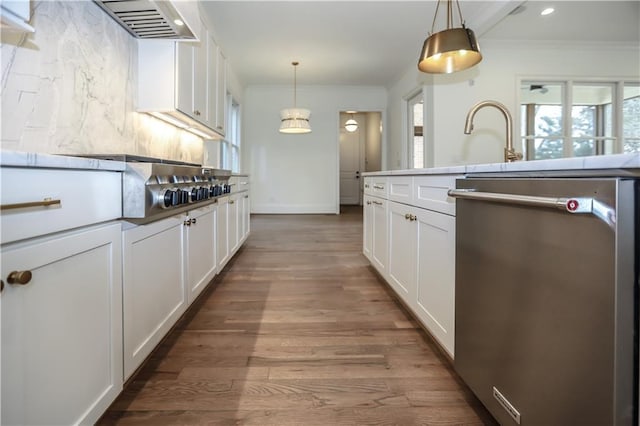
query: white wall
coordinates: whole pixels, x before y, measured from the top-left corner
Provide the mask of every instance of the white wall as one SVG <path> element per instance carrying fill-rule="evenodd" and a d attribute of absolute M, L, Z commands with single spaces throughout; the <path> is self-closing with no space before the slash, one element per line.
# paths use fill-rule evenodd
<path fill-rule="evenodd" d="M 371 111 L 384 111 L 387 103 L 386 90 L 382 87 L 304 86 L 297 87 L 297 107 L 311 109 L 311 133 L 302 135 L 279 134 L 280 110 L 292 106 L 292 86 L 249 86 L 244 90 L 242 152 L 243 170 L 251 175 L 252 213 L 337 213 L 339 209 L 338 201 L 339 167 L 338 160 L 339 112 L 344 110 Z"/>
<path fill-rule="evenodd" d="M 601 46 L 568 46 L 530 44 L 509 45 L 480 41 L 484 60 L 471 69 L 455 74 L 430 76 L 419 72 L 416 67 L 411 67 L 389 90 L 389 125 L 388 164 L 390 169 L 406 168 L 403 138 L 402 97 L 425 84 L 425 105 L 427 118 L 425 132 L 433 145 L 433 156 L 428 166 L 445 166 L 477 163 L 502 162 L 505 136 L 505 121 L 499 111 L 489 107 L 479 111 L 474 120 L 475 128 L 471 135 L 463 135 L 465 118 L 468 110 L 478 101 L 492 99 L 505 104 L 514 117 L 514 134 L 518 134 L 516 126 L 518 90 L 517 78 L 568 78 L 593 78 L 604 77 L 640 79 L 640 51 L 636 48 L 605 49 Z M 519 141 L 513 136 L 517 151 L 522 151 Z"/>

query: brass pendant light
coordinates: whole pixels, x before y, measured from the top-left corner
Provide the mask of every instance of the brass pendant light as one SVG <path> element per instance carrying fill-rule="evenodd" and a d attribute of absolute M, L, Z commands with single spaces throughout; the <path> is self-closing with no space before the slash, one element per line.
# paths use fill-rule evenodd
<path fill-rule="evenodd" d="M 293 108 L 282 109 L 280 113 L 281 119 L 281 124 L 279 130 L 281 133 L 296 134 L 302 134 L 311 132 L 309 121 L 311 112 L 307 109 L 297 108 L 296 103 L 296 83 L 297 85 L 296 76 L 296 68 L 300 63 L 294 61 L 292 64 L 294 68 L 293 106 Z"/>
<path fill-rule="evenodd" d="M 477 40 L 473 31 L 465 26 L 458 0 L 455 0 L 458 9 L 461 28 L 453 28 L 453 21 L 452 0 L 447 0 L 447 28 L 437 33 L 433 32 L 441 0 L 438 0 L 430 34 L 424 43 L 418 64 L 419 71 L 430 73 L 452 73 L 469 68 L 480 62 L 482 58 Z"/>

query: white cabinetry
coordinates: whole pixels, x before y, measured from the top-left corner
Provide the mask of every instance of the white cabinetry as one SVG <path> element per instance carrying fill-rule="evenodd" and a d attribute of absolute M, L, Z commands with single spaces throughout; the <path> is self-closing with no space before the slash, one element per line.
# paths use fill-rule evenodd
<path fill-rule="evenodd" d="M 417 271 L 416 294 L 411 307 L 422 322 L 452 357 L 454 353 L 455 292 L 455 217 L 424 209 L 415 209 L 417 231 L 415 235 L 417 239 Z"/>
<path fill-rule="evenodd" d="M 124 351 L 124 378 L 128 378 L 151 352 L 187 308 L 187 293 L 185 287 L 183 267 L 184 256 L 183 247 L 183 237 L 186 215 L 181 215 L 125 230 L 123 234 L 123 257 Z"/>
<path fill-rule="evenodd" d="M 431 334 L 450 355 L 454 357 L 455 281 L 455 201 L 447 195 L 447 190 L 455 187 L 456 175 L 440 176 L 392 176 L 383 181 L 381 177 L 375 176 L 377 189 L 369 177 L 365 177 L 365 193 L 368 183 L 371 192 L 375 191 L 394 201 L 381 200 L 388 205 L 385 225 L 374 219 L 374 211 L 368 203 L 377 197 L 365 197 L 364 228 L 364 252 L 375 267 L 379 268 L 374 251 L 376 232 L 388 232 L 388 260 L 385 278 L 399 297 Z"/>
<path fill-rule="evenodd" d="M 29 24 L 30 18 L 30 0 L 3 0 L 0 4 L 0 18 L 2 29 L 8 29 L 20 32 L 34 32 L 34 28 Z"/>
<path fill-rule="evenodd" d="M 389 202 L 389 231 L 389 251 L 388 280 L 392 287 L 405 303 L 411 306 L 411 301 L 415 298 L 416 290 L 416 248 L 416 229 L 414 221 L 413 207 L 394 202 Z"/>
<path fill-rule="evenodd" d="M 229 197 L 228 204 L 228 220 L 227 224 L 228 232 L 228 240 L 229 250 L 232 256 L 236 252 L 239 247 L 239 227 L 241 224 L 238 217 L 240 202 L 242 194 L 235 194 Z"/>
<path fill-rule="evenodd" d="M 225 127 L 227 111 L 227 107 L 226 98 L 227 94 L 226 83 L 226 78 L 227 66 L 226 59 L 220 47 L 216 45 L 216 54 L 217 58 L 216 65 L 216 104 L 215 108 L 216 113 L 215 126 L 216 131 L 222 135 L 225 135 Z"/>
<path fill-rule="evenodd" d="M 180 127 L 205 134 L 210 139 L 220 139 L 224 134 L 224 125 L 219 123 L 218 98 L 217 92 L 219 84 L 220 55 L 219 48 L 209 33 L 205 25 L 201 22 L 200 41 L 194 42 L 178 42 L 167 40 L 138 40 L 138 100 L 137 111 L 146 112 Z"/>
<path fill-rule="evenodd" d="M 238 214 L 241 225 L 239 229 L 240 241 L 240 246 L 246 240 L 249 234 L 250 230 L 250 199 L 248 191 L 241 194 L 239 212 Z"/>
<path fill-rule="evenodd" d="M 364 247 L 363 252 L 382 276 L 386 276 L 387 270 L 387 255 L 388 251 L 387 244 L 387 209 L 388 201 L 377 197 L 373 197 L 369 195 L 364 195 L 364 229 L 363 233 Z"/>
<path fill-rule="evenodd" d="M 188 304 L 190 305 L 208 284 L 215 275 L 217 269 L 215 235 L 217 207 L 215 203 L 196 210 L 190 211 L 184 223 L 188 227 L 185 234 L 184 249 L 186 264 L 185 275 L 188 291 Z"/>
<path fill-rule="evenodd" d="M 229 235 L 228 217 L 229 205 L 229 197 L 222 197 L 218 199 L 218 212 L 216 232 L 217 248 L 217 258 L 218 270 L 221 271 L 229 259 L 230 255 L 228 234 Z"/>
<path fill-rule="evenodd" d="M 119 224 L 111 221 L 120 216 L 120 173 L 101 171 L 37 169 L 3 167 L 1 171 L 2 225 L 1 268 L 2 290 L 0 294 L 1 314 L 1 424 L 91 424 L 96 422 L 122 389 L 122 316 L 121 233 Z M 104 198 L 112 201 L 101 212 L 93 209 Z"/>
<path fill-rule="evenodd" d="M 122 390 L 121 292 L 120 227 L 117 223 L 78 231 L 71 231 L 55 237 L 30 240 L 26 243 L 17 243 L 2 250 L 2 275 L 5 287 L 2 293 L 2 424 L 61 424 L 94 423 Z M 31 278 L 25 285 L 9 284 L 16 272 L 31 273 Z"/>

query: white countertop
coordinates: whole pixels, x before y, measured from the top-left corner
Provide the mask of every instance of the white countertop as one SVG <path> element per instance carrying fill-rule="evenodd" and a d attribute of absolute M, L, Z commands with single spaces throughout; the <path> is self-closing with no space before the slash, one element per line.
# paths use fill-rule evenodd
<path fill-rule="evenodd" d="M 108 160 L 102 160 L 87 158 L 69 156 L 35 153 L 2 150 L 0 153 L 0 166 L 5 167 L 20 167 L 39 168 L 62 169 L 98 170 L 102 171 L 124 171 L 126 166 L 124 162 Z"/>
<path fill-rule="evenodd" d="M 599 172 L 616 170 L 631 175 L 640 175 L 640 154 L 620 154 L 547 160 L 523 161 L 508 163 L 495 163 L 464 165 L 448 167 L 438 167 L 422 169 L 414 169 L 394 170 L 363 173 L 363 176 L 425 175 L 450 174 L 458 174 L 463 175 L 492 173 L 511 174 L 525 174 L 531 176 L 538 175 L 543 176 L 550 173 L 557 172 L 564 174 L 591 174 Z"/>

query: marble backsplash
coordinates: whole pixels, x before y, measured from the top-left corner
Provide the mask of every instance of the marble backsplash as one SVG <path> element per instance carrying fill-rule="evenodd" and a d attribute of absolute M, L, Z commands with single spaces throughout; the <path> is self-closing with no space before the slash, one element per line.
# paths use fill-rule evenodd
<path fill-rule="evenodd" d="M 57 154 L 125 153 L 198 163 L 203 163 L 203 141 L 196 136 L 147 115 L 135 112 L 137 85 L 137 41 L 115 22 L 92 1 L 32 1 L 32 18 L 30 22 L 37 32 L 31 34 L 2 33 L 1 148 L 9 150 Z"/>

